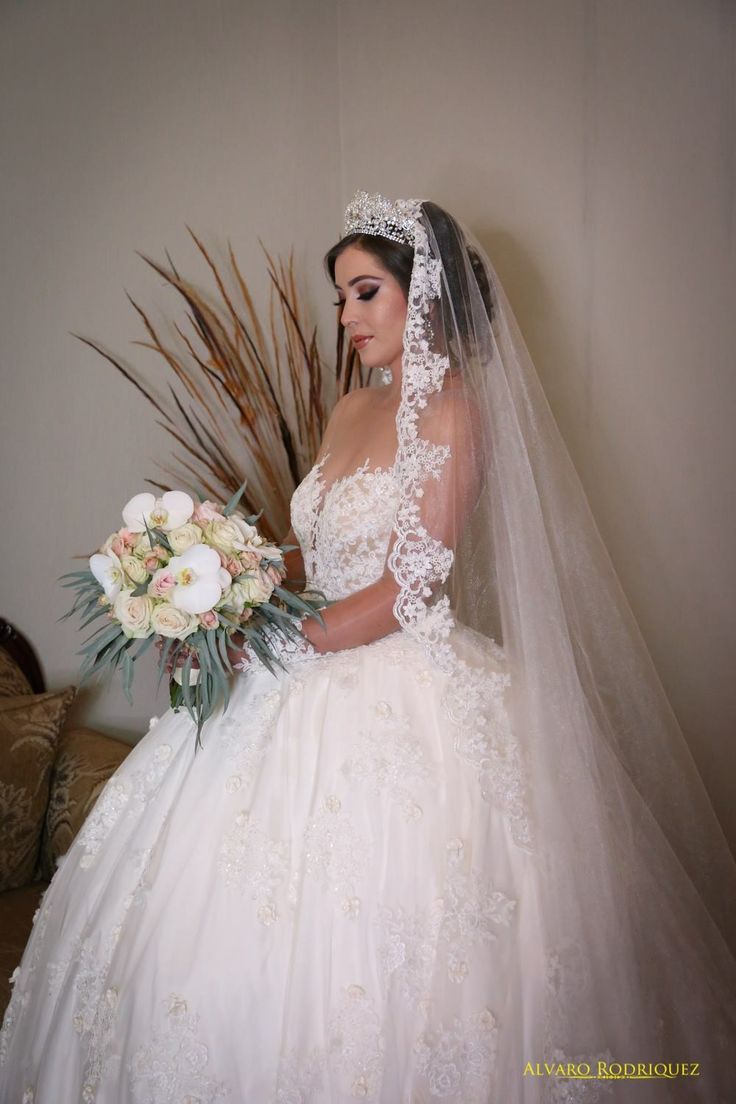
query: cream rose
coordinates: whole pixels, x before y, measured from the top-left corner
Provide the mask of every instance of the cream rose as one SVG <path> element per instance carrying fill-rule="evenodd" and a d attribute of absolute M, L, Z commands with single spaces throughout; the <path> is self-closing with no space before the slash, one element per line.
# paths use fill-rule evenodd
<path fill-rule="evenodd" d="M 261 570 L 250 576 L 246 576 L 237 583 L 233 584 L 234 588 L 239 587 L 246 604 L 260 604 L 269 600 L 274 590 L 274 584 L 265 571 Z"/>
<path fill-rule="evenodd" d="M 262 558 L 268 561 L 281 561 L 283 557 L 281 550 L 278 546 L 264 543 L 259 547 L 258 552 Z"/>
<path fill-rule="evenodd" d="M 244 579 L 240 582 L 234 582 L 223 594 L 223 599 L 216 608 L 223 608 L 234 612 L 241 617 L 249 604 L 257 604 L 269 599 L 271 591 L 262 586 L 260 579 L 255 577 L 251 579 Z"/>
<path fill-rule="evenodd" d="M 170 638 L 184 639 L 199 628 L 198 616 L 189 614 L 167 602 L 155 604 L 151 620 L 154 631 L 162 636 Z"/>
<path fill-rule="evenodd" d="M 99 554 L 108 555 L 113 547 L 113 543 L 118 541 L 118 534 L 117 531 L 109 536 L 99 550 Z"/>
<path fill-rule="evenodd" d="M 205 528 L 207 543 L 228 556 L 232 555 L 235 550 L 236 544 L 242 541 L 240 530 L 233 520 L 227 518 L 220 520 L 214 520 L 206 523 Z"/>
<path fill-rule="evenodd" d="M 129 638 L 146 638 L 154 631 L 151 626 L 153 607 L 153 601 L 147 596 L 133 597 L 132 590 L 121 590 L 115 599 L 113 609 L 114 615 L 120 623 L 124 633 Z"/>
<path fill-rule="evenodd" d="M 144 564 L 140 559 L 130 553 L 120 556 L 121 565 L 128 579 L 135 584 L 138 585 L 146 581 L 148 577 L 148 572 Z"/>
<path fill-rule="evenodd" d="M 264 544 L 264 538 L 259 534 L 257 529 L 248 523 L 240 516 L 234 515 L 229 519 L 238 530 L 240 534 L 238 544 L 235 546 L 241 550 L 245 549 L 258 548 Z"/>
<path fill-rule="evenodd" d="M 202 539 L 202 530 L 196 525 L 190 522 L 171 531 L 167 534 L 168 540 L 175 555 L 180 555 L 195 544 L 201 543 Z"/>
<path fill-rule="evenodd" d="M 151 556 L 156 556 L 160 562 L 166 562 L 170 555 L 166 549 L 160 544 L 151 545 L 148 535 L 145 531 L 138 538 L 133 549 L 133 553 L 144 560 Z"/>
<path fill-rule="evenodd" d="M 224 589 L 220 601 L 213 607 L 217 610 L 224 609 L 232 611 L 239 615 L 243 610 L 245 606 L 245 598 L 242 594 L 237 583 L 234 583 Z"/>

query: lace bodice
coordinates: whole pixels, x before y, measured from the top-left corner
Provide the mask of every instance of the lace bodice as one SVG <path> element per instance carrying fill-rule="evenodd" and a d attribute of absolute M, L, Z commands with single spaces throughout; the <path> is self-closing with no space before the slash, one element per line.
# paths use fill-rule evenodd
<path fill-rule="evenodd" d="M 321 471 L 328 453 L 308 474 L 295 491 L 291 501 L 291 522 L 303 555 L 307 585 L 322 590 L 330 600 L 341 599 L 375 582 L 383 573 L 398 500 L 398 486 L 392 468 L 368 468 L 368 459 L 355 471 L 339 478 L 326 487 Z"/>

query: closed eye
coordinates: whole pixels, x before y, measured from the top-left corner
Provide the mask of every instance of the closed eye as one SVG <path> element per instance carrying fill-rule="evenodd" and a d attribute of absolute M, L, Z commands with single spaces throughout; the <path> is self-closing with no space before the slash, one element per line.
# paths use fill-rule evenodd
<path fill-rule="evenodd" d="M 378 286 L 374 288 L 358 295 L 358 299 L 366 301 L 372 299 L 378 290 Z M 344 305 L 345 301 L 344 299 L 339 299 L 333 303 L 336 306 L 340 306 Z"/>

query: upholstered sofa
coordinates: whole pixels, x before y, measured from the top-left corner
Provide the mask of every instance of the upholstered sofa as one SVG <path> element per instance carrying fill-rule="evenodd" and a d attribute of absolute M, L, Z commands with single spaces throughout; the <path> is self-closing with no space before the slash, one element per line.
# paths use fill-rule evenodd
<path fill-rule="evenodd" d="M 0 1019 L 10 997 L 10 975 L 20 961 L 42 893 L 48 885 L 58 859 L 67 850 L 107 780 L 130 751 L 130 745 L 87 728 L 64 726 L 64 721 L 76 691 L 74 686 L 47 693 L 37 658 L 29 642 L 11 625 L 0 617 Z"/>

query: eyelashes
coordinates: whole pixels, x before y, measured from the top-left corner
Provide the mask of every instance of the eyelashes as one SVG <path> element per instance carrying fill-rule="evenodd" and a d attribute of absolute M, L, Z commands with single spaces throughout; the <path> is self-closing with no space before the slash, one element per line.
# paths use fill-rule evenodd
<path fill-rule="evenodd" d="M 377 287 L 358 295 L 359 300 L 367 301 L 373 298 L 379 289 Z M 346 300 L 342 299 L 339 299 L 332 305 L 339 306 L 343 306 Z"/>

